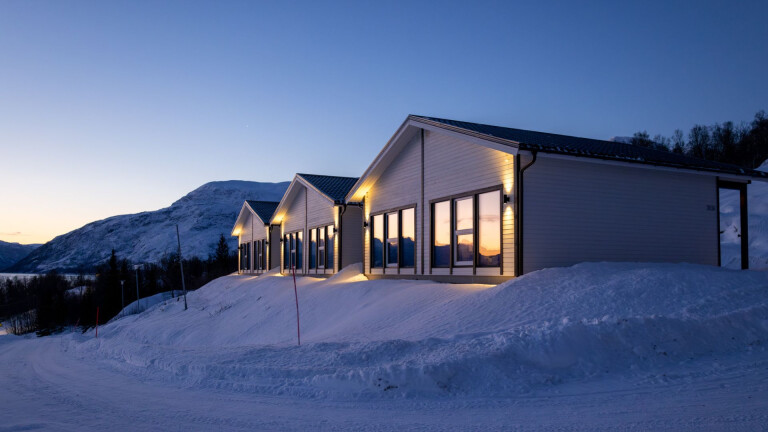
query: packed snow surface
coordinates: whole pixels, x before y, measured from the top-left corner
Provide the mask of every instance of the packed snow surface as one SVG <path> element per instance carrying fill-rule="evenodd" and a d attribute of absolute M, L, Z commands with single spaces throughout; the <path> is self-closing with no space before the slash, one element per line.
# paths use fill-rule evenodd
<path fill-rule="evenodd" d="M 330 279 L 297 278 L 302 344 L 298 346 L 293 278 L 276 275 L 223 277 L 188 295 L 188 311 L 180 299 L 161 300 L 142 313 L 125 316 L 99 328 L 98 340 L 92 331 L 33 340 L 8 336 L 0 339 L 0 364 L 13 365 L 13 373 L 0 375 L 0 385 L 21 393 L 1 397 L 0 424 L 68 429 L 89 429 L 109 424 L 112 430 L 142 428 L 264 430 L 326 429 L 421 430 L 659 430 L 760 430 L 768 421 L 768 274 L 756 271 L 737 271 L 697 265 L 671 264 L 592 263 L 535 272 L 497 286 L 440 284 L 426 281 L 368 281 L 352 266 Z M 41 387 L 58 402 L 72 405 L 49 413 L 24 406 L 50 396 L 25 394 Z M 103 410 L 126 403 L 112 418 L 88 414 L 90 401 Z M 130 408 L 141 412 L 131 424 Z"/>

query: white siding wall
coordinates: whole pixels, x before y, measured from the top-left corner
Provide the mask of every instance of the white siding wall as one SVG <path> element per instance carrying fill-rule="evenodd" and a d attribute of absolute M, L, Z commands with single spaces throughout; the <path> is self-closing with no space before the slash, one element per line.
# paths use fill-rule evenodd
<path fill-rule="evenodd" d="M 307 230 L 305 236 L 306 264 L 308 269 L 309 261 L 309 229 L 315 228 L 319 226 L 335 225 L 335 214 L 337 210 L 335 206 L 330 200 L 313 189 L 307 188 Z M 311 269 L 309 273 L 333 273 L 332 269 L 321 270 Z M 337 258 L 338 257 L 334 256 L 334 264 Z"/>
<path fill-rule="evenodd" d="M 716 205 L 716 182 L 714 177 L 550 158 L 540 156 L 535 164 L 524 173 L 523 271 L 528 272 L 548 267 L 567 266 L 586 261 L 619 261 L 686 262 L 716 265 L 718 240 L 717 212 L 706 207 Z"/>
<path fill-rule="evenodd" d="M 369 191 L 365 199 L 365 213 L 368 218 L 371 214 L 416 203 L 416 238 L 417 242 L 416 273 L 421 275 L 423 255 L 424 261 L 424 274 L 429 274 L 430 241 L 430 200 L 446 197 L 491 187 L 502 186 L 502 193 L 513 195 L 514 156 L 450 136 L 426 130 L 424 150 L 424 202 L 421 204 L 421 141 L 420 134 L 410 141 Z M 502 230 L 503 276 L 514 276 L 514 225 L 513 202 L 503 207 Z M 370 272 L 370 247 L 369 234 L 370 228 L 365 228 L 364 236 L 363 260 L 366 272 Z M 478 269 L 478 275 L 497 276 L 499 271 L 489 273 L 486 269 Z M 422 209 L 424 214 L 422 227 Z M 378 269 L 372 272 L 383 272 Z"/>
<path fill-rule="evenodd" d="M 269 249 L 270 253 L 268 266 L 270 270 L 281 266 L 281 262 L 282 258 L 281 253 L 281 245 L 280 241 L 281 237 L 280 229 L 278 227 L 274 227 L 271 234 Z"/>
<path fill-rule="evenodd" d="M 416 204 L 417 236 L 417 259 L 416 263 L 417 269 L 421 269 L 421 256 L 419 243 L 420 239 L 420 229 L 419 225 L 421 206 L 420 202 L 421 196 L 421 148 L 420 138 L 418 134 L 405 147 L 375 184 L 367 198 L 367 214 L 373 214 L 407 205 Z M 370 255 L 368 251 L 368 239 L 366 238 L 366 246 L 364 251 L 366 270 L 369 266 Z M 366 228 L 366 237 L 368 234 L 369 228 Z"/>
<path fill-rule="evenodd" d="M 297 231 L 305 228 L 306 216 L 306 195 L 307 191 L 305 187 L 297 187 L 297 193 L 290 205 L 286 208 L 286 213 L 283 219 L 283 232 L 286 233 Z"/>
<path fill-rule="evenodd" d="M 503 193 L 513 196 L 514 155 L 487 148 L 458 138 L 436 132 L 426 131 L 425 136 L 425 201 L 427 207 L 425 217 L 425 254 L 425 273 L 429 273 L 430 217 L 430 207 L 428 203 L 432 200 L 494 186 L 503 186 Z M 502 232 L 503 276 L 514 276 L 514 230 L 513 199 L 502 212 Z"/>
<path fill-rule="evenodd" d="M 331 201 L 316 191 L 308 187 L 307 192 L 308 196 L 307 205 L 307 227 L 310 228 L 325 225 L 333 224 L 334 220 L 335 206 Z"/>
<path fill-rule="evenodd" d="M 302 185 L 297 185 L 297 192 L 292 202 L 287 206 L 285 215 L 282 221 L 282 234 L 300 231 L 304 231 L 302 241 L 303 249 L 306 249 L 306 211 L 307 189 Z M 281 250 L 281 268 L 285 265 L 282 263 L 283 257 L 283 248 L 288 246 L 284 244 Z M 303 273 L 303 268 L 295 270 L 298 273 Z M 304 258 L 301 263 L 305 265 L 306 260 Z M 306 257 L 305 253 L 302 257 Z"/>
<path fill-rule="evenodd" d="M 348 206 L 342 217 L 341 224 L 343 225 L 342 242 L 342 255 L 340 261 L 338 255 L 339 249 L 337 244 L 336 250 L 335 266 L 340 270 L 339 265 L 345 266 L 362 261 L 362 210 L 360 207 Z"/>

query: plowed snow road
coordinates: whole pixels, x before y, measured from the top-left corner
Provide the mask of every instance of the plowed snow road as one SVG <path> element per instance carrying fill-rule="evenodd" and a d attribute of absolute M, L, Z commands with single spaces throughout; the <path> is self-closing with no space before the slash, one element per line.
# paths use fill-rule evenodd
<path fill-rule="evenodd" d="M 75 431 L 172 430 L 476 430 L 715 430 L 768 430 L 768 358 L 763 354 L 714 365 L 702 365 L 698 372 L 675 378 L 633 380 L 617 378 L 559 385 L 535 393 L 500 399 L 455 398 L 433 399 L 322 400 L 260 395 L 173 384 L 172 377 L 161 382 L 133 374 L 128 375 L 107 362 L 87 359 L 69 350 L 68 335 L 29 339 L 6 336 L 0 339 L 0 431 L 33 430 Z"/>

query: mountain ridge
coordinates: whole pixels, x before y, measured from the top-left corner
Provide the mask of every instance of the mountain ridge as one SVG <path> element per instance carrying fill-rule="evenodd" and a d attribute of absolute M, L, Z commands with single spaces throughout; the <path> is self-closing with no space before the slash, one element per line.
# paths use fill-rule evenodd
<path fill-rule="evenodd" d="M 41 245 L 39 244 L 22 244 L 14 242 L 7 242 L 0 240 L 0 271 L 1 271 L 13 265 L 26 256 Z"/>
<path fill-rule="evenodd" d="M 16 272 L 42 273 L 53 270 L 71 272 L 90 271 L 107 259 L 114 248 L 119 258 L 126 258 L 135 263 L 157 262 L 166 254 L 175 253 L 177 248 L 175 227 L 178 223 L 181 238 L 182 254 L 186 257 L 196 256 L 204 259 L 212 252 L 221 234 L 226 237 L 231 248 L 237 248 L 237 240 L 228 236 L 242 203 L 247 199 L 279 201 L 287 188 L 289 182 L 268 183 L 237 180 L 208 182 L 175 201 L 169 206 L 158 210 L 113 216 L 86 224 L 82 227 L 59 236 L 36 249 L 6 270 Z"/>

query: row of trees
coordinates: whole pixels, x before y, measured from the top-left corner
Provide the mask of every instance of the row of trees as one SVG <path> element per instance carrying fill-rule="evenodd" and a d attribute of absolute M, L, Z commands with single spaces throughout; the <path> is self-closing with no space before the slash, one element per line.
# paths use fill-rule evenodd
<path fill-rule="evenodd" d="M 764 160 L 768 159 L 768 115 L 762 110 L 755 114 L 754 120 L 750 123 L 735 124 L 729 121 L 708 126 L 704 125 L 697 125 L 693 126 L 686 137 L 681 130 L 675 130 L 671 137 L 656 135 L 652 139 L 646 131 L 635 133 L 630 142 L 635 145 L 662 150 L 709 160 L 733 164 L 747 168 L 757 168 Z"/>
<path fill-rule="evenodd" d="M 127 305 L 137 300 L 135 271 L 131 262 L 125 259 L 120 259 L 113 249 L 109 259 L 97 267 L 95 277 L 80 275 L 74 278 L 64 276 L 54 272 L 26 279 L 6 279 L 0 286 L 0 320 L 6 323 L 11 333 L 20 334 L 36 331 L 38 335 L 46 335 L 70 326 L 77 326 L 86 329 L 96 325 L 96 309 L 99 308 L 99 323 L 107 322 L 121 311 L 123 302 Z M 237 255 L 230 253 L 226 240 L 222 234 L 216 248 L 206 261 L 196 257 L 183 260 L 185 285 L 188 290 L 195 290 L 213 279 L 236 271 Z M 139 297 L 141 298 L 168 291 L 181 291 L 182 285 L 178 254 L 168 254 L 159 263 L 143 264 L 138 272 Z M 121 280 L 124 285 L 124 291 L 121 286 Z"/>

